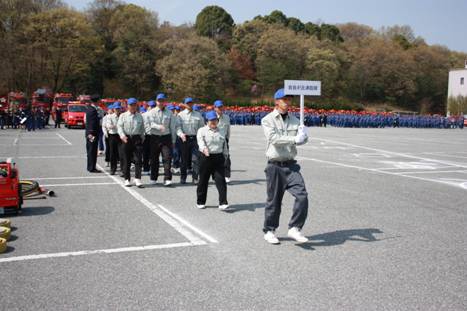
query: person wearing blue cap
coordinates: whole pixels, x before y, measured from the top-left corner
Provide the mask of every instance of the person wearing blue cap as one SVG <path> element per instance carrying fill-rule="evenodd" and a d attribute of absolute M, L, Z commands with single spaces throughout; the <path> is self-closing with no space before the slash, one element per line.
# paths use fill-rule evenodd
<path fill-rule="evenodd" d="M 143 144 L 143 170 L 142 174 L 144 175 L 148 175 L 150 174 L 150 170 L 151 148 L 150 138 L 151 132 L 151 125 L 149 119 L 151 112 L 151 111 L 156 105 L 155 101 L 151 100 L 147 102 L 147 111 L 142 114 L 145 126 L 145 138 Z"/>
<path fill-rule="evenodd" d="M 274 94 L 275 105 L 275 109 L 261 120 L 262 127 L 267 140 L 267 145 L 266 156 L 268 160 L 265 171 L 266 175 L 267 191 L 267 200 L 265 210 L 265 220 L 263 230 L 264 234 L 264 238 L 268 243 L 275 244 L 280 243 L 275 234 L 275 231 L 279 225 L 283 194 L 286 190 L 294 196 L 295 200 L 292 217 L 289 223 L 288 236 L 298 242 L 303 243 L 309 241 L 306 237 L 302 235 L 301 230 L 307 218 L 308 206 L 308 195 L 303 178 L 300 172 L 300 168 L 295 159 L 297 152 L 296 146 L 301 145 L 306 143 L 308 139 L 306 128 L 300 125 L 300 121 L 292 114 L 287 112 L 291 103 L 291 97 L 286 95 L 284 89 L 280 89 Z"/>
<path fill-rule="evenodd" d="M 120 102 L 116 102 L 111 105 L 112 109 L 112 113 L 109 114 L 106 120 L 105 124 L 105 128 L 108 134 L 109 139 L 110 161 L 110 174 L 115 175 L 117 169 L 117 165 L 120 160 L 120 152 L 121 140 L 118 134 L 118 130 L 117 126 L 119 117 L 121 112 L 121 106 Z"/>
<path fill-rule="evenodd" d="M 196 137 L 198 130 L 204 126 L 204 119 L 200 112 L 193 111 L 193 99 L 189 97 L 184 99 L 184 106 L 187 108 L 177 115 L 179 127 L 177 134 L 182 140 L 181 151 L 182 156 L 181 159 L 181 177 L 180 181 L 182 184 L 186 184 L 187 172 L 188 167 L 192 164 L 192 180 L 194 184 L 198 184 L 198 177 L 199 173 L 198 166 L 199 151 Z"/>
<path fill-rule="evenodd" d="M 133 160 L 135 164 L 135 185 L 140 188 L 144 187 L 141 181 L 142 167 L 142 158 L 144 134 L 144 120 L 140 113 L 138 113 L 138 108 L 137 101 L 134 97 L 127 100 L 128 110 L 119 117 L 117 126 L 119 135 L 122 142 L 123 169 L 124 180 L 125 178 L 124 186 L 131 187 L 131 174 L 130 169 L 132 161 Z"/>
<path fill-rule="evenodd" d="M 172 173 L 171 169 L 172 161 L 172 149 L 176 138 L 178 127 L 177 121 L 176 119 L 170 110 L 166 109 L 167 97 L 163 92 L 157 95 L 156 107 L 152 109 L 148 117 L 148 121 L 150 124 L 151 131 L 150 140 L 150 163 L 151 167 L 150 184 L 156 185 L 159 174 L 159 158 L 162 153 L 164 172 L 164 186 L 170 186 L 172 183 Z"/>
<path fill-rule="evenodd" d="M 218 208 L 221 210 L 226 210 L 229 206 L 227 200 L 227 188 L 225 178 L 225 172 L 224 165 L 225 159 L 228 155 L 228 150 L 224 133 L 218 127 L 218 114 L 214 111 L 210 111 L 206 113 L 207 125 L 199 129 L 197 133 L 197 141 L 200 153 L 199 164 L 199 182 L 197 186 L 197 208 L 202 209 L 206 208 L 206 204 L 208 185 L 210 176 L 214 175 L 214 179 L 219 195 L 219 204 Z"/>
<path fill-rule="evenodd" d="M 229 148 L 230 132 L 230 120 L 229 116 L 224 113 L 223 110 L 223 102 L 220 100 L 216 100 L 214 103 L 214 109 L 217 114 L 219 120 L 218 125 L 219 130 L 221 131 L 226 139 L 226 143 L 228 149 Z M 225 166 L 225 177 L 226 183 L 230 183 L 231 173 L 231 164 L 230 155 L 228 155 L 225 159 L 224 168 Z"/>

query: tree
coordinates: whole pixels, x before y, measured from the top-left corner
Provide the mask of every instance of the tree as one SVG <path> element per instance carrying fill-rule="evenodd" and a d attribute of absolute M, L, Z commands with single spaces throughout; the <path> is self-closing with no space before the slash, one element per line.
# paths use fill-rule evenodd
<path fill-rule="evenodd" d="M 314 36 L 319 39 L 321 36 L 321 30 L 319 25 L 309 22 L 308 21 L 305 25 L 305 32 L 311 36 Z"/>
<path fill-rule="evenodd" d="M 205 37 L 192 36 L 186 39 L 169 39 L 161 46 L 161 50 L 164 51 L 163 57 L 157 63 L 155 70 L 158 75 L 162 77 L 162 82 L 165 89 L 176 97 L 181 98 L 188 96 L 198 98 L 211 100 L 224 94 L 227 78 L 226 74 L 229 68 L 227 59 L 217 45 L 215 41 Z"/>
<path fill-rule="evenodd" d="M 281 27 L 273 27 L 263 34 L 259 40 L 258 45 L 258 55 L 256 60 L 257 74 L 257 78 L 263 86 L 265 90 L 269 91 L 274 89 L 281 85 L 284 79 L 301 79 L 305 69 L 306 53 L 309 48 L 310 42 L 304 35 L 296 34 L 292 30 Z"/>
<path fill-rule="evenodd" d="M 120 87 L 128 93 L 140 97 L 150 97 L 154 92 L 158 84 L 158 80 L 153 70 L 157 56 L 156 48 L 157 38 L 158 20 L 156 14 L 141 7 L 130 4 L 119 6 L 112 16 L 109 24 L 112 31 L 112 39 L 115 47 L 111 54 L 115 58 L 117 65 L 117 71 L 116 78 Z"/>
<path fill-rule="evenodd" d="M 327 39 L 333 42 L 342 42 L 344 41 L 340 34 L 339 28 L 334 25 L 326 24 L 322 24 L 320 28 L 320 39 L 323 40 Z"/>
<path fill-rule="evenodd" d="M 60 91 L 66 88 L 74 87 L 80 89 L 80 85 L 88 79 L 90 70 L 91 63 L 100 51 L 101 43 L 86 18 L 81 14 L 75 11 L 65 8 L 58 8 L 31 15 L 28 24 L 25 28 L 25 37 L 34 39 L 28 44 L 26 56 L 31 65 L 31 71 L 36 87 L 45 83 L 50 86 L 54 92 Z"/>
<path fill-rule="evenodd" d="M 364 39 L 368 38 L 374 32 L 372 28 L 366 25 L 363 25 L 355 23 L 348 23 L 344 24 L 337 25 L 338 29 L 339 27 L 341 37 L 343 38 L 345 42 L 350 41 L 355 41 L 359 42 Z"/>
<path fill-rule="evenodd" d="M 290 29 L 294 30 L 297 33 L 306 31 L 305 30 L 305 26 L 298 18 L 290 17 L 289 19 L 288 17 L 287 25 Z"/>
<path fill-rule="evenodd" d="M 322 95 L 325 97 L 330 97 L 333 95 L 337 95 L 337 84 L 340 72 L 340 64 L 337 56 L 331 49 L 312 48 L 307 52 L 306 63 L 306 68 L 305 79 L 310 80 L 317 80 L 322 82 Z"/>
<path fill-rule="evenodd" d="M 229 46 L 229 42 L 232 36 L 233 26 L 234 28 L 234 22 L 230 14 L 222 8 L 218 6 L 207 6 L 197 15 L 196 20 L 195 27 L 197 34 L 201 36 L 205 36 L 213 39 L 224 49 Z"/>

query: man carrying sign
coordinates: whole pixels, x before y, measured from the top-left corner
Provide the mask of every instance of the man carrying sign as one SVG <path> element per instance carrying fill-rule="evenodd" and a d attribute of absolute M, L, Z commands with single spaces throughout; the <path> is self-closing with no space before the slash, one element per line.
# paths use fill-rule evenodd
<path fill-rule="evenodd" d="M 275 230 L 279 225 L 279 221 L 283 196 L 286 190 L 295 197 L 292 217 L 289 223 L 288 237 L 302 243 L 309 241 L 306 237 L 302 235 L 301 230 L 307 218 L 308 206 L 308 194 L 306 190 L 303 178 L 300 172 L 300 167 L 295 159 L 297 152 L 296 146 L 301 145 L 306 143 L 308 139 L 306 127 L 300 125 L 300 121 L 292 114 L 288 114 L 288 110 L 291 103 L 291 96 L 285 95 L 284 89 L 280 89 L 274 94 L 275 105 L 275 109 L 261 120 L 262 127 L 264 131 L 267 141 L 267 146 L 266 155 L 268 159 L 268 163 L 265 170 L 267 187 L 267 200 L 265 210 L 265 219 L 263 231 L 265 240 L 269 243 L 274 244 L 280 243 L 275 234 Z"/>

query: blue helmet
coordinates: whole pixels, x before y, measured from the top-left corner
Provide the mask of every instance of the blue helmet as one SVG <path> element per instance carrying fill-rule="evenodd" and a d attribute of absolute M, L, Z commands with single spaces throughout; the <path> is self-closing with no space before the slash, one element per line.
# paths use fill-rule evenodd
<path fill-rule="evenodd" d="M 212 110 L 210 111 L 205 114 L 206 118 L 208 121 L 217 120 L 218 118 L 217 113 L 214 111 Z"/>
<path fill-rule="evenodd" d="M 137 103 L 138 102 L 136 98 L 130 98 L 127 100 L 127 104 L 129 105 L 133 105 Z"/>
<path fill-rule="evenodd" d="M 165 93 L 159 93 L 158 95 L 157 93 L 156 100 L 158 101 L 163 99 L 167 99 L 167 97 Z"/>

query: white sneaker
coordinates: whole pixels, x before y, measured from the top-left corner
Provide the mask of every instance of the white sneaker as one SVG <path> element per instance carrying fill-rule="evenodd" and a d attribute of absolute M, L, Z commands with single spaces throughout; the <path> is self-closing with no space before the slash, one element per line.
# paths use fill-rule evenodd
<path fill-rule="evenodd" d="M 124 182 L 124 186 L 129 187 L 131 187 L 131 183 L 130 180 L 125 180 Z"/>
<path fill-rule="evenodd" d="M 157 185 L 157 180 L 150 180 L 149 183 L 151 185 Z"/>
<path fill-rule="evenodd" d="M 218 208 L 219 210 L 224 211 L 228 209 L 229 207 L 229 205 L 227 204 L 221 204 L 223 205 L 219 205 Z"/>
<path fill-rule="evenodd" d="M 288 234 L 289 237 L 295 240 L 300 243 L 305 243 L 309 241 L 308 238 L 305 237 L 297 227 L 292 227 L 294 228 L 289 229 Z"/>
<path fill-rule="evenodd" d="M 196 207 L 199 209 L 205 209 L 206 207 L 206 206 L 201 204 L 197 204 Z"/>
<path fill-rule="evenodd" d="M 229 184 L 231 180 L 229 179 L 231 178 L 225 177 L 225 181 L 228 185 Z"/>
<path fill-rule="evenodd" d="M 280 242 L 275 235 L 276 234 L 272 231 L 268 231 L 264 236 L 264 238 L 268 243 L 273 244 L 280 244 Z"/>
<path fill-rule="evenodd" d="M 135 185 L 139 188 L 143 188 L 143 183 L 142 185 L 141 179 L 135 179 Z"/>
<path fill-rule="evenodd" d="M 172 181 L 170 180 L 165 180 L 164 182 L 164 186 L 168 186 L 172 185 Z"/>

